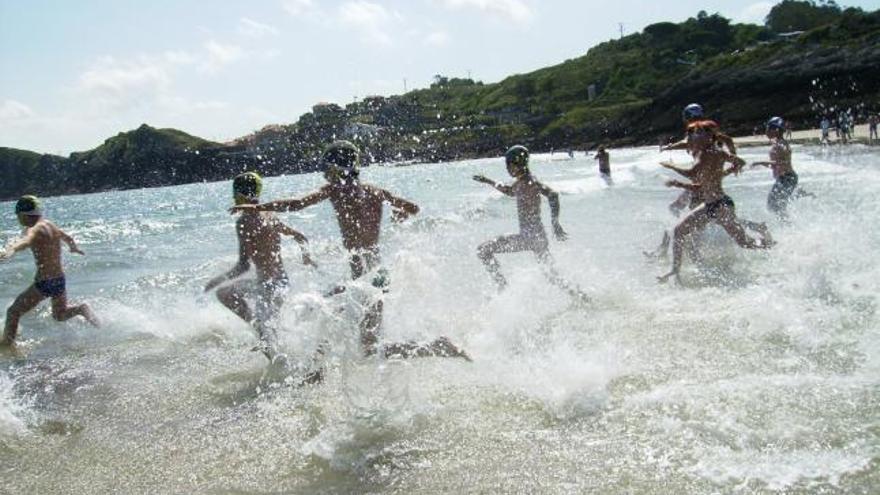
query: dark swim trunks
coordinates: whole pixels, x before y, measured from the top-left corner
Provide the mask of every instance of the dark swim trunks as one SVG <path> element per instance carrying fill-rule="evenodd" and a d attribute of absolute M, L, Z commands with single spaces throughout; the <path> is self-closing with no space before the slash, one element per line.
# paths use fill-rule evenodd
<path fill-rule="evenodd" d="M 719 210 L 723 207 L 727 207 L 731 209 L 735 209 L 735 203 L 729 196 L 725 195 L 724 196 L 714 201 L 706 203 L 705 208 L 706 208 L 706 212 L 709 217 L 714 219 L 717 218 Z"/>
<path fill-rule="evenodd" d="M 35 281 L 34 285 L 38 292 L 45 297 L 50 298 L 58 297 L 64 295 L 66 288 L 66 281 L 64 276 L 54 278 Z"/>
<path fill-rule="evenodd" d="M 792 171 L 777 178 L 775 183 L 768 196 L 767 205 L 770 210 L 777 213 L 785 211 L 787 203 L 796 189 L 798 184 L 798 175 Z"/>

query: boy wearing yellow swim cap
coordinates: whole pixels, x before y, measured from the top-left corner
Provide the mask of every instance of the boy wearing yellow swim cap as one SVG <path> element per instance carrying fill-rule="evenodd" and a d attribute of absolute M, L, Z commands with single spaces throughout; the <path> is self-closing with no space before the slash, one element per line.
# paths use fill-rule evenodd
<path fill-rule="evenodd" d="M 289 281 L 281 256 L 281 236 L 291 236 L 300 244 L 303 264 L 313 265 L 308 252 L 308 240 L 303 234 L 279 221 L 275 215 L 249 210 L 235 222 L 239 246 L 239 260 L 230 270 L 210 280 L 205 287 L 206 293 L 228 282 L 233 282 L 219 288 L 216 294 L 219 301 L 243 320 L 254 325 L 261 342 L 259 347 L 271 362 L 284 365 L 285 357 L 277 352 L 275 331 L 270 322 L 277 316 L 283 301 L 283 297 L 289 285 Z M 233 179 L 233 197 L 236 205 L 254 205 L 258 203 L 262 188 L 262 179 L 256 172 L 248 172 L 239 175 Z M 254 265 L 256 278 L 241 278 Z"/>

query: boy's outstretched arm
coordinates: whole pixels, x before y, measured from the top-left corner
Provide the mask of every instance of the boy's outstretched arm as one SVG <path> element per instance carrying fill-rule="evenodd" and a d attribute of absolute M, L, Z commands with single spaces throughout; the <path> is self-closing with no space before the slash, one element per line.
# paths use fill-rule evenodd
<path fill-rule="evenodd" d="M 70 252 L 82 255 L 86 255 L 77 245 L 74 239 L 69 235 L 65 232 L 59 229 L 59 231 L 61 238 L 68 246 Z"/>
<path fill-rule="evenodd" d="M 738 174 L 746 163 L 746 161 L 734 154 L 728 154 L 725 156 L 725 160 L 732 164 L 732 167 L 724 171 L 724 175 L 734 174 Z"/>
<path fill-rule="evenodd" d="M 733 138 L 726 134 L 719 132 L 718 131 L 715 135 L 718 140 L 724 145 L 725 145 L 731 154 L 736 155 L 736 146 Z"/>
<path fill-rule="evenodd" d="M 695 172 L 691 169 L 687 169 L 681 168 L 677 166 L 673 163 L 669 161 L 660 162 L 660 165 L 667 169 L 672 170 L 687 178 L 692 178 Z"/>
<path fill-rule="evenodd" d="M 277 220 L 276 226 L 281 234 L 284 235 L 293 237 L 300 247 L 302 256 L 302 264 L 317 267 L 317 264 L 311 259 L 308 247 L 308 240 L 305 235 L 289 226 Z"/>
<path fill-rule="evenodd" d="M 262 212 L 282 212 L 297 211 L 318 203 L 329 198 L 329 188 L 325 186 L 317 191 L 299 199 L 295 199 L 279 200 L 256 205 L 236 205 L 229 209 L 230 213 L 234 213 L 249 210 L 254 210 Z"/>
<path fill-rule="evenodd" d="M 481 175 L 474 175 L 472 180 L 490 185 L 502 193 L 509 196 L 514 196 L 513 187 L 500 183 L 496 182 Z"/>
<path fill-rule="evenodd" d="M 669 180 L 664 184 L 668 187 L 676 187 L 684 189 L 691 191 L 698 191 L 701 187 L 701 185 L 696 183 L 686 183 L 676 180 Z"/>
<path fill-rule="evenodd" d="M 233 268 L 225 273 L 215 277 L 206 284 L 204 291 L 207 292 L 213 289 L 219 285 L 229 280 L 235 279 L 249 270 L 250 266 L 250 261 L 243 244 L 240 241 L 239 246 L 239 260 Z"/>
<path fill-rule="evenodd" d="M 671 144 L 660 147 L 660 151 L 685 150 L 687 149 L 687 140 L 682 140 Z"/>
<path fill-rule="evenodd" d="M 412 202 L 396 196 L 384 189 L 379 189 L 379 193 L 384 201 L 388 202 L 393 207 L 392 216 L 393 221 L 402 221 L 411 216 L 417 214 L 420 210 L 419 206 Z"/>
<path fill-rule="evenodd" d="M 568 236 L 559 222 L 560 208 L 559 196 L 558 193 L 542 183 L 536 181 L 541 193 L 542 194 L 547 197 L 551 212 L 551 223 L 553 227 L 555 237 L 561 241 L 566 240 Z"/>
<path fill-rule="evenodd" d="M 0 260 L 5 260 L 10 258 L 17 252 L 30 248 L 37 234 L 37 228 L 30 228 L 23 237 L 13 242 L 0 252 Z"/>

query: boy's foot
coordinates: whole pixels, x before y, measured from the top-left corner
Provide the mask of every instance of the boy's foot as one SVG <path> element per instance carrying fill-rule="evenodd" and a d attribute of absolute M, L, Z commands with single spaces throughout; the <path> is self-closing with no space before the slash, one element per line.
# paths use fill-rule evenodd
<path fill-rule="evenodd" d="M 311 385 L 323 383 L 324 377 L 324 372 L 323 368 L 319 368 L 319 369 L 308 372 L 300 383 L 299 386 Z"/>
<path fill-rule="evenodd" d="M 469 362 L 473 361 L 466 352 L 455 345 L 445 336 L 437 339 L 430 345 L 430 348 L 433 352 L 435 356 L 457 358 L 461 358 Z"/>

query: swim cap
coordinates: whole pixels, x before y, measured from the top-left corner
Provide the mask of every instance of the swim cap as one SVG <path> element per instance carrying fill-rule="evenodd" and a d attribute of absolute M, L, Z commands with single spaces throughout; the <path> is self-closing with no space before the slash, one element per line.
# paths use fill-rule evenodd
<path fill-rule="evenodd" d="M 527 169 L 529 160 L 529 151 L 525 146 L 519 145 L 514 145 L 505 152 L 505 161 L 508 165 L 512 165 L 518 168 Z"/>
<path fill-rule="evenodd" d="M 785 123 L 781 117 L 776 116 L 769 119 L 766 124 L 766 130 L 772 129 L 776 129 L 780 130 L 784 129 Z"/>
<path fill-rule="evenodd" d="M 690 121 L 702 118 L 704 115 L 704 111 L 702 105 L 695 103 L 693 103 L 688 105 L 683 109 L 682 114 L 682 118 L 686 121 Z"/>
<path fill-rule="evenodd" d="M 359 150 L 353 143 L 343 140 L 337 140 L 330 144 L 323 152 L 322 157 L 321 167 L 328 179 L 332 176 L 339 177 L 357 177 L 359 174 L 359 160 L 360 154 Z"/>
<path fill-rule="evenodd" d="M 262 190 L 262 179 L 260 175 L 255 172 L 246 172 L 235 177 L 233 181 L 233 194 L 237 201 L 240 198 L 250 202 L 258 200 Z"/>
<path fill-rule="evenodd" d="M 36 196 L 30 195 L 25 195 L 20 198 L 16 204 L 15 209 L 16 214 L 21 214 L 29 216 L 42 216 L 42 208 L 40 200 Z"/>

